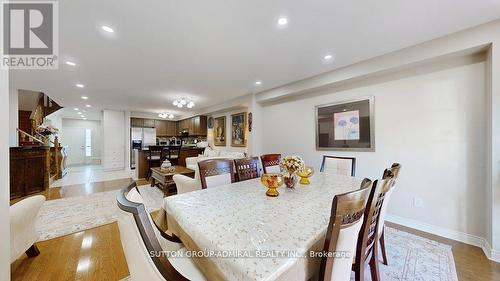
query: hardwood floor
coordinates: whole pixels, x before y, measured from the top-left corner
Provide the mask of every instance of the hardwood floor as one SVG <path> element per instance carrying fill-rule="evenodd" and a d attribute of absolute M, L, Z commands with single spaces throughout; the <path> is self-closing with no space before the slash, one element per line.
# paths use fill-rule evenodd
<path fill-rule="evenodd" d="M 38 257 L 32 258 L 23 257 L 11 265 L 11 280 L 35 280 L 39 281 L 48 280 L 121 280 L 129 275 L 125 257 L 121 245 L 117 222 L 99 227 L 37 243 L 41 253 Z M 500 280 L 500 263 L 496 263 L 487 259 L 480 248 L 413 229 L 390 223 L 386 223 L 391 227 L 443 243 L 451 245 L 456 265 L 459 281 L 483 281 Z M 81 195 L 118 189 L 130 183 L 131 179 L 125 179 L 98 183 L 67 186 L 60 187 L 47 193 L 48 200 Z M 144 178 L 136 181 L 138 185 L 144 185 L 149 183 Z"/>
<path fill-rule="evenodd" d="M 104 281 L 109 280 L 121 280 L 129 275 L 125 257 L 121 245 L 118 227 L 117 223 L 110 224 L 57 238 L 36 243 L 40 251 L 40 255 L 34 258 L 23 257 L 11 265 L 11 280 L 31 280 L 35 281 L 52 280 L 100 280 Z"/>

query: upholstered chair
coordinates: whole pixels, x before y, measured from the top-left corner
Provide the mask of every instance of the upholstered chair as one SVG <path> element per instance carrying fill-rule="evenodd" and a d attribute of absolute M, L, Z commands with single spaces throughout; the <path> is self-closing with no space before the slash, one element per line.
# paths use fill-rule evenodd
<path fill-rule="evenodd" d="M 178 238 L 163 231 L 155 224 L 150 215 L 145 209 L 142 197 L 137 189 L 135 182 L 129 186 L 123 189 L 117 196 L 117 203 L 120 210 L 118 219 L 118 223 L 120 234 L 120 238 L 127 262 L 131 280 L 135 280 L 139 281 L 146 280 L 181 280 L 185 281 L 190 280 L 206 280 L 201 272 L 194 263 L 191 258 L 185 257 L 179 257 L 186 250 L 181 242 Z M 170 257 L 160 254 L 164 251 L 170 251 L 177 252 L 176 257 Z"/>
<path fill-rule="evenodd" d="M 352 192 L 336 195 L 333 199 L 330 220 L 325 239 L 323 251 L 333 253 L 346 253 L 346 256 L 337 257 L 329 256 L 322 257 L 318 281 L 349 281 L 350 279 L 353 258 L 356 252 L 357 243 L 360 230 L 362 226 L 364 213 L 372 185 L 370 179 L 365 179 L 362 183 L 360 189 Z"/>
<path fill-rule="evenodd" d="M 356 159 L 351 157 L 342 157 L 330 156 L 324 155 L 323 158 L 321 167 L 320 171 L 322 172 L 340 175 L 355 176 Z"/>
<path fill-rule="evenodd" d="M 238 181 L 243 181 L 260 177 L 260 167 L 259 162 L 260 162 L 258 157 L 251 157 L 253 158 L 249 158 L 235 159 L 234 162 L 235 167 Z"/>
<path fill-rule="evenodd" d="M 35 195 L 22 200 L 10 206 L 10 259 L 11 263 L 20 257 L 25 253 L 30 257 L 38 256 L 39 251 L 35 243 L 38 238 L 35 228 L 35 225 L 40 209 L 45 201 L 45 197 L 41 195 Z"/>
<path fill-rule="evenodd" d="M 211 159 L 198 162 L 201 184 L 203 189 L 208 188 L 234 183 L 235 181 L 234 168 L 233 159 Z"/>
<path fill-rule="evenodd" d="M 281 154 L 266 154 L 261 156 L 261 160 L 264 173 L 280 173 L 281 171 L 279 164 L 281 160 Z"/>
<path fill-rule="evenodd" d="M 180 194 L 189 192 L 202 189 L 201 186 L 201 182 L 199 176 L 199 169 L 197 165 L 196 165 L 194 178 L 179 174 L 177 174 L 173 176 L 173 180 L 176 184 L 177 194 Z"/>
<path fill-rule="evenodd" d="M 386 194 L 381 208 L 380 215 L 380 220 L 378 228 L 379 239 L 381 252 L 382 256 L 382 261 L 384 265 L 388 264 L 386 251 L 385 246 L 385 218 L 392 193 L 395 189 L 396 185 L 395 183 Z M 393 163 L 391 168 L 385 169 L 383 175 L 383 179 L 387 179 L 391 178 L 396 180 L 399 174 L 401 167 L 400 163 Z"/>
<path fill-rule="evenodd" d="M 365 276 L 364 274 L 366 267 L 370 267 L 371 279 L 373 281 L 380 281 L 380 276 L 378 254 L 379 243 L 378 228 L 380 221 L 380 210 L 386 194 L 390 189 L 394 183 L 394 179 L 383 179 L 374 181 L 363 217 L 363 224 L 359 233 L 355 259 L 352 268 L 355 274 L 355 281 L 364 281 Z"/>

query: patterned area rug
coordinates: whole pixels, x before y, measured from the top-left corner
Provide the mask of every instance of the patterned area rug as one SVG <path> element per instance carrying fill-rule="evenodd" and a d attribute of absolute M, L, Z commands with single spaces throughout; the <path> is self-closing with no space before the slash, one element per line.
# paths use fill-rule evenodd
<path fill-rule="evenodd" d="M 381 280 L 386 281 L 458 281 L 453 255 L 451 250 L 451 246 L 391 228 L 386 227 L 386 243 L 389 265 L 385 266 L 380 263 Z M 36 226 L 41 241 L 50 239 L 111 223 L 117 220 L 117 213 L 116 196 L 119 191 L 108 191 L 85 196 L 75 197 L 46 201 L 42 207 Z M 145 185 L 139 188 L 145 202 L 146 208 L 150 212 L 160 209 L 163 203 L 163 193 L 158 188 Z M 371 280 L 367 269 L 366 280 Z M 354 276 L 350 279 L 354 281 Z"/>
<path fill-rule="evenodd" d="M 386 227 L 385 232 L 386 247 L 388 258 L 388 267 L 380 263 L 381 280 L 386 281 L 458 281 L 452 250 L 451 246 L 395 229 Z M 367 270 L 366 280 L 372 280 L 369 276 L 369 270 Z M 354 281 L 354 276 L 350 279 Z"/>
<path fill-rule="evenodd" d="M 120 190 L 90 194 L 85 196 L 71 197 L 60 199 L 46 201 L 42 207 L 36 223 L 36 229 L 39 235 L 39 241 L 43 241 L 111 223 L 117 221 L 117 213 L 118 209 L 116 201 L 116 196 Z M 151 212 L 160 209 L 163 203 L 163 192 L 156 187 L 151 187 L 148 185 L 138 186 L 145 202 L 146 209 Z"/>

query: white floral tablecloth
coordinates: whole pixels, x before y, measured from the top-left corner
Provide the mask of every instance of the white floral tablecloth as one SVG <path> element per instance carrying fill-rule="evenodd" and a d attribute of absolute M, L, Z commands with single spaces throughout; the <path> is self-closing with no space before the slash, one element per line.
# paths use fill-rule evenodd
<path fill-rule="evenodd" d="M 280 196 L 273 198 L 265 196 L 266 188 L 256 179 L 192 192 L 168 197 L 164 199 L 164 208 L 167 214 L 169 226 L 173 225 L 173 232 L 177 228 L 180 237 L 188 250 L 201 250 L 206 257 L 198 264 L 203 272 L 211 275 L 209 280 L 219 279 L 232 280 L 306 280 L 314 275 L 319 267 L 319 259 L 308 258 L 309 250 L 321 250 L 330 216 L 331 206 L 334 195 L 351 191 L 359 188 L 362 179 L 322 173 L 317 173 L 310 179 L 311 185 L 297 185 L 293 190 L 284 187 L 279 188 Z M 193 243 L 186 243 L 188 238 Z M 213 276 L 214 272 L 219 276 Z"/>

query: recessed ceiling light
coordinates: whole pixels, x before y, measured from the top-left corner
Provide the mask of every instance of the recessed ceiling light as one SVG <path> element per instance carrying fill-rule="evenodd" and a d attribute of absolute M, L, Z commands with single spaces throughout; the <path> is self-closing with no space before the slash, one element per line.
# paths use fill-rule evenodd
<path fill-rule="evenodd" d="M 76 107 L 75 106 L 74 110 L 77 111 L 80 109 Z"/>
<path fill-rule="evenodd" d="M 288 21 L 289 20 L 285 17 L 282 17 L 278 19 L 278 25 L 283 26 L 287 25 Z"/>
<path fill-rule="evenodd" d="M 83 112 L 79 112 L 77 113 L 81 115 L 82 113 Z"/>
<path fill-rule="evenodd" d="M 83 120 L 87 120 L 87 118 L 82 118 Z"/>
<path fill-rule="evenodd" d="M 115 32 L 114 31 L 111 27 L 104 25 L 101 27 L 104 31 L 111 33 Z"/>
<path fill-rule="evenodd" d="M 92 105 L 89 104 L 85 105 L 87 108 L 90 108 L 91 106 Z"/>
<path fill-rule="evenodd" d="M 85 86 L 82 84 L 76 84 L 76 87 L 80 88 L 84 88 Z"/>
<path fill-rule="evenodd" d="M 258 80 L 260 81 L 256 81 L 255 84 L 256 85 L 258 86 L 262 84 L 262 81 Z"/>
<path fill-rule="evenodd" d="M 66 64 L 72 66 L 76 66 L 76 63 L 75 63 L 71 61 L 66 61 Z"/>
<path fill-rule="evenodd" d="M 81 96 L 82 99 L 87 100 L 89 98 L 86 96 Z"/>
<path fill-rule="evenodd" d="M 333 55 L 329 54 L 326 55 L 322 58 L 326 61 L 332 60 L 333 59 Z"/>

